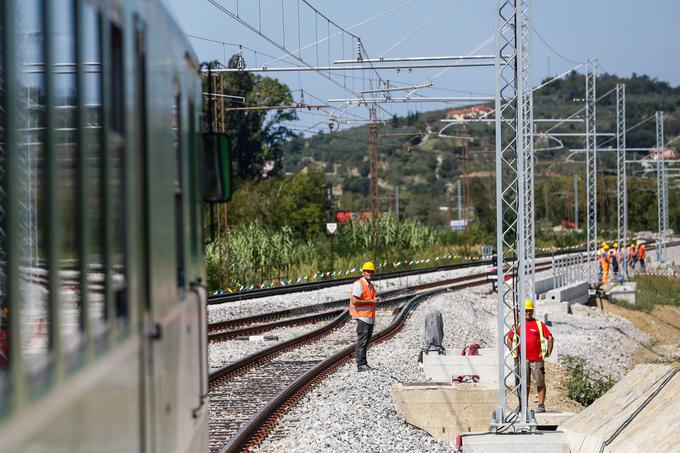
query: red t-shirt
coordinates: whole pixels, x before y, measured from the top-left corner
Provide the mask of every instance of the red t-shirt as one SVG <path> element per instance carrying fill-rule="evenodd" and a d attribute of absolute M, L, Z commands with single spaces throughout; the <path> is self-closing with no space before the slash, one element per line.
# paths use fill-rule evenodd
<path fill-rule="evenodd" d="M 534 361 L 538 361 L 542 360 L 540 356 L 541 351 L 540 336 L 539 334 L 536 320 L 526 321 L 526 327 L 528 340 L 526 344 L 526 350 L 527 360 Z M 546 340 L 552 335 L 546 324 L 541 322 L 543 332 L 543 336 Z M 514 336 L 514 329 L 509 332 L 508 337 L 511 341 Z"/>

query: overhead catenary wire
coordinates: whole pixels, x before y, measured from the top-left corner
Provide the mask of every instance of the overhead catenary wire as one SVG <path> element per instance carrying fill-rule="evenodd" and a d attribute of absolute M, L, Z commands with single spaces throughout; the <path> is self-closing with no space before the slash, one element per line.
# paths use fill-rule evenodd
<path fill-rule="evenodd" d="M 233 19 L 265 40 L 282 51 L 287 53 L 291 57 L 310 69 L 333 83 L 342 89 L 343 91 L 350 92 L 356 96 L 356 92 L 350 90 L 339 82 L 328 76 L 320 71 L 316 70 L 313 66 L 303 59 L 299 58 L 287 48 L 259 30 L 251 24 L 235 14 L 234 12 L 220 4 L 217 0 L 209 0 L 207 1 L 219 10 Z"/>
<path fill-rule="evenodd" d="M 294 52 L 298 52 L 325 42 L 327 39 L 335 37 L 344 31 L 353 38 L 357 37 L 348 31 L 361 26 L 367 24 L 403 7 L 415 2 L 417 0 L 409 0 L 371 17 L 349 27 L 345 28 L 338 27 L 341 31 L 331 36 L 319 39 L 318 32 L 315 41 L 293 51 Z M 286 57 L 287 53 L 279 57 L 270 57 L 274 58 L 266 64 L 268 65 Z M 317 65 L 318 67 L 318 60 Z"/>
<path fill-rule="evenodd" d="M 570 63 L 580 65 L 586 64 L 586 62 L 582 62 L 576 61 L 567 57 L 566 57 L 549 44 L 536 29 L 532 24 L 531 28 L 542 43 L 547 47 L 557 56 Z"/>
<path fill-rule="evenodd" d="M 428 19 L 414 30 L 403 37 L 391 46 L 384 50 L 381 55 L 385 55 L 392 50 L 408 39 L 430 23 L 439 17 L 451 8 L 462 1 L 460 0 L 454 0 L 444 8 Z"/>

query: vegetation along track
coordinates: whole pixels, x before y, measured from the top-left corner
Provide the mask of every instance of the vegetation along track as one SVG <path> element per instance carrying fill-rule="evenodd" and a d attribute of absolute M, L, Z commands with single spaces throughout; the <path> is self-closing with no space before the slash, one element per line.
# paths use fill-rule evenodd
<path fill-rule="evenodd" d="M 320 280 L 316 282 L 300 283 L 283 286 L 278 286 L 228 294 L 214 295 L 210 295 L 208 299 L 208 304 L 213 305 L 285 294 L 289 294 L 298 292 L 311 291 L 331 287 L 345 285 L 353 283 L 358 277 L 353 275 L 352 277 L 328 280 Z M 416 275 L 482 266 L 487 265 L 493 265 L 492 260 L 477 260 L 475 261 L 437 266 L 420 269 L 411 269 L 386 273 L 376 274 L 375 280 L 379 280 L 404 277 L 409 276 Z M 536 258 L 545 258 L 553 256 L 552 252 L 536 254 Z M 566 254 L 575 253 L 584 251 L 584 249 L 576 249 L 578 250 L 565 251 Z M 649 251 L 654 247 L 648 247 Z"/>
<path fill-rule="evenodd" d="M 354 351 L 355 337 L 347 309 L 330 322 L 311 332 L 260 351 L 213 372 L 210 376 L 210 452 L 240 451 L 246 450 L 259 442 L 288 407 L 300 398 L 308 389 L 351 357 Z M 372 342 L 384 340 L 397 332 L 404 324 L 409 313 L 423 300 L 433 294 L 451 289 L 460 289 L 489 283 L 487 272 L 419 286 L 421 293 L 395 296 L 383 302 L 377 316 L 393 319 L 388 327 L 375 334 Z M 399 311 L 394 315 L 386 307 L 400 305 Z"/>

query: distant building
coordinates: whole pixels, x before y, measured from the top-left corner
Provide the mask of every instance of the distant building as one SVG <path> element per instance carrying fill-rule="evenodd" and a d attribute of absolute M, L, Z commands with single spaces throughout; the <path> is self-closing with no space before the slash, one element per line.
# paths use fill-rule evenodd
<path fill-rule="evenodd" d="M 493 110 L 493 108 L 486 104 L 477 104 L 479 105 L 474 105 L 450 110 L 447 114 L 447 119 L 457 120 L 474 119 L 485 117 L 492 117 L 489 115 Z"/>
<path fill-rule="evenodd" d="M 649 158 L 653 160 L 658 160 L 662 158 L 665 159 L 675 159 L 676 155 L 675 151 L 668 148 L 659 148 L 655 147 L 650 149 L 649 154 Z"/>

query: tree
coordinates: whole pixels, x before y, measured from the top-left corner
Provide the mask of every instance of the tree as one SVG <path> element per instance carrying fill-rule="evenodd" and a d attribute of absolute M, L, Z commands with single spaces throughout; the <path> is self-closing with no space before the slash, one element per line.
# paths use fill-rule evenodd
<path fill-rule="evenodd" d="M 267 176 L 274 176 L 280 173 L 282 168 L 282 150 L 284 143 L 296 135 L 281 123 L 296 120 L 298 115 L 291 109 L 279 110 L 249 110 L 224 112 L 224 132 L 230 137 L 232 154 L 237 184 L 249 179 L 262 178 L 264 161 L 274 161 L 274 166 Z M 289 105 L 294 101 L 289 87 L 277 80 L 252 74 L 247 72 L 223 73 L 223 94 L 244 97 L 246 106 L 266 106 Z M 237 68 L 241 57 L 235 54 L 228 62 L 228 68 Z"/>

